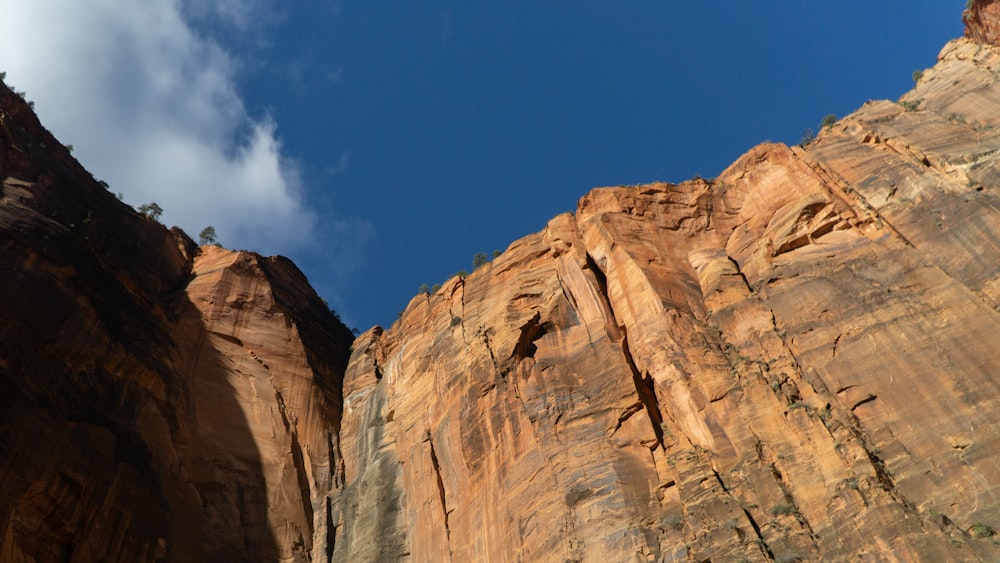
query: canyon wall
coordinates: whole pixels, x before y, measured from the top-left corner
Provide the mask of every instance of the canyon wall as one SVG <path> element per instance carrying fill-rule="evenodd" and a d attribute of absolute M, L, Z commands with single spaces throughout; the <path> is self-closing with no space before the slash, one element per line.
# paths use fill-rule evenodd
<path fill-rule="evenodd" d="M 329 511 L 341 464 L 337 454 L 342 376 L 353 336 L 321 302 L 298 269 L 288 260 L 195 245 L 185 234 L 132 211 L 92 178 L 38 122 L 21 97 L 0 86 L 0 273 L 0 561 L 219 561 L 308 560 L 331 549 Z"/>
<path fill-rule="evenodd" d="M 595 189 L 581 199 L 575 213 L 560 215 L 472 273 L 412 299 L 393 327 L 374 327 L 354 340 L 288 259 L 202 246 L 121 204 L 41 126 L 22 98 L 0 85 L 0 518 L 0 561 L 792 561 L 796 560 L 955 561 L 1000 559 L 1000 449 L 1000 312 L 1000 57 L 997 3 L 976 0 L 964 14 L 968 29 L 899 101 L 870 102 L 800 147 L 766 143 L 751 150 L 715 179 Z"/>
<path fill-rule="evenodd" d="M 1000 505 L 1000 409 L 1000 313 L 1000 178 L 997 167 L 1000 144 L 1000 50 L 979 40 L 951 41 L 912 91 L 897 102 L 872 102 L 823 131 L 804 148 L 766 143 L 746 154 L 714 180 L 596 189 L 581 200 L 575 213 L 556 217 L 540 232 L 517 241 L 491 263 L 431 294 L 417 295 L 391 329 L 372 329 L 357 340 L 344 385 L 345 497 L 338 520 L 337 560 L 490 561 L 997 560 Z"/>

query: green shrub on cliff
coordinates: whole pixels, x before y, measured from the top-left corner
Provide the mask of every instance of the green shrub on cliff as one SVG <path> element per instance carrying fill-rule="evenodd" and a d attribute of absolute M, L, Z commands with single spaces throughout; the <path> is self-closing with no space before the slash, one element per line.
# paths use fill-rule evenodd
<path fill-rule="evenodd" d="M 141 205 L 138 209 L 138 212 L 147 216 L 154 220 L 158 221 L 162 214 L 163 210 L 155 201 L 150 203 Z"/>
<path fill-rule="evenodd" d="M 979 523 L 975 523 L 970 529 L 970 533 L 973 537 L 980 538 L 990 537 L 996 534 L 993 528 L 985 524 Z"/>
<path fill-rule="evenodd" d="M 770 512 L 773 516 L 784 515 L 788 515 L 794 513 L 794 507 L 789 504 L 781 503 L 775 505 L 771 507 Z"/>
<path fill-rule="evenodd" d="M 213 244 L 217 242 L 216 235 L 216 231 L 213 226 L 209 225 L 202 230 L 199 235 L 199 245 L 206 245 Z"/>
<path fill-rule="evenodd" d="M 815 134 L 811 128 L 806 128 L 803 132 L 801 140 L 799 144 L 800 147 L 804 147 L 810 144 L 815 138 Z"/>
<path fill-rule="evenodd" d="M 474 255 L 472 261 L 473 268 L 474 270 L 488 263 L 489 259 L 486 253 L 480 252 Z"/>

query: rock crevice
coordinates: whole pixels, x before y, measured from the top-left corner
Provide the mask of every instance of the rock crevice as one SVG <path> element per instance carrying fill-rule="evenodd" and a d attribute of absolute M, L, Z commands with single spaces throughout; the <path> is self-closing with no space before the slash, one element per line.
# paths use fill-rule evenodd
<path fill-rule="evenodd" d="M 489 265 L 414 298 L 391 328 L 375 327 L 355 338 L 331 314 L 290 260 L 196 245 L 187 236 L 130 211 L 88 175 L 9 90 L 0 86 L 0 265 L 7 274 L 0 295 L 0 477 L 0 560 L 199 561 L 414 561 L 997 560 L 1000 471 L 993 447 L 1000 437 L 1000 354 L 994 338 L 1000 329 L 1000 107 L 998 3 L 976 0 L 965 14 L 969 37 L 953 41 L 900 102 L 870 102 L 800 147 L 760 144 L 712 180 L 596 188 L 539 232 L 515 241 Z"/>

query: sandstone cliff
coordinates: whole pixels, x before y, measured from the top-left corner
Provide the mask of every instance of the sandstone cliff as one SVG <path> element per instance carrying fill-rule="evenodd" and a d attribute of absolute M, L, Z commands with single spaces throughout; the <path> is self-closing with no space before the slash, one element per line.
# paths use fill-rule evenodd
<path fill-rule="evenodd" d="M 967 15 L 971 39 L 954 40 L 942 50 L 939 61 L 900 102 L 872 102 L 828 128 L 805 148 L 771 144 L 756 147 L 712 181 L 596 189 L 581 200 L 575 214 L 555 217 L 543 231 L 513 243 L 502 256 L 464 279 L 451 279 L 438 293 L 415 297 L 394 327 L 368 331 L 356 343 L 344 384 L 343 448 L 345 479 L 334 558 L 343 561 L 677 561 L 798 560 L 947 561 L 1000 559 L 994 529 L 1000 529 L 1000 363 L 996 337 L 1000 330 L 1000 169 L 1000 49 L 994 45 L 993 4 L 978 1 Z"/>
<path fill-rule="evenodd" d="M 966 13 L 967 37 L 949 43 L 912 91 L 897 102 L 872 102 L 828 128 L 807 146 L 759 145 L 714 180 L 600 189 L 469 276 L 414 298 L 393 327 L 372 329 L 353 341 L 288 260 L 194 245 L 188 237 L 133 212 L 108 193 L 42 128 L 21 98 L 0 86 L 0 520 L 0 561 L 757 561 L 778 560 L 955 561 L 1000 559 L 1000 463 L 1000 346 L 1000 165 L 1000 10 L 994 2 L 976 0 Z"/>
<path fill-rule="evenodd" d="M 0 290 L 0 561 L 222 561 L 303 560 L 329 551 L 329 500 L 339 478 L 338 439 L 342 377 L 352 336 L 325 307 L 296 268 L 288 260 L 194 245 L 189 238 L 132 211 L 99 185 L 37 121 L 21 98 L 0 86 L 0 272 L 4 272 Z"/>

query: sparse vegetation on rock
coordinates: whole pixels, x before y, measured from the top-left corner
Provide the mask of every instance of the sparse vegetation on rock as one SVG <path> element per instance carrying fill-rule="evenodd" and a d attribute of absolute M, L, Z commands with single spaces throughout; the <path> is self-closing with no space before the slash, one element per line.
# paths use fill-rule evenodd
<path fill-rule="evenodd" d="M 210 225 L 204 228 L 199 234 L 199 244 L 204 245 L 215 244 L 217 241 L 217 237 L 215 228 Z"/>
<path fill-rule="evenodd" d="M 995 530 L 991 527 L 985 524 L 980 523 L 976 523 L 971 526 L 970 530 L 970 534 L 974 537 L 980 538 L 991 537 L 995 535 Z"/>
<path fill-rule="evenodd" d="M 138 212 L 147 216 L 154 220 L 159 221 L 163 211 L 162 207 L 155 202 L 150 203 L 141 205 L 138 209 Z"/>
<path fill-rule="evenodd" d="M 779 503 L 771 507 L 770 512 L 773 516 L 784 515 L 788 515 L 794 513 L 794 508 L 792 505 L 784 503 Z"/>
<path fill-rule="evenodd" d="M 801 140 L 799 144 L 800 147 L 804 147 L 810 144 L 815 138 L 815 133 L 811 128 L 807 128 L 803 131 Z"/>
<path fill-rule="evenodd" d="M 480 252 L 474 255 L 472 261 L 473 268 L 474 270 L 488 263 L 489 259 L 486 253 Z"/>
<path fill-rule="evenodd" d="M 948 167 L 940 163 L 980 163 L 983 148 L 997 139 L 976 129 L 1000 113 L 997 96 L 955 97 L 977 81 L 963 80 L 959 88 L 926 88 L 924 111 L 909 114 L 890 102 L 871 103 L 822 134 L 825 146 L 802 151 L 774 142 L 752 149 L 710 187 L 699 181 L 596 190 L 576 209 L 508 247 L 502 276 L 477 283 L 446 282 L 453 295 L 418 298 L 401 323 L 351 339 L 292 263 L 244 252 L 192 252 L 189 238 L 167 230 L 109 199 L 65 154 L 12 95 L 1 98 L 0 167 L 5 173 L 0 265 L 6 273 L 0 318 L 9 324 L 0 343 L 0 400 L 8 420 L 0 433 L 1 492 L 17 521 L 0 534 L 0 553 L 129 561 L 287 558 L 353 561 L 412 559 L 421 561 L 634 559 L 638 547 L 648 559 L 818 561 L 889 558 L 900 552 L 925 561 L 999 561 L 995 463 L 1000 411 L 994 410 L 1000 346 L 988 337 L 996 327 L 980 294 L 1000 273 L 1000 224 L 989 199 L 971 191 L 996 188 L 989 166 Z M 931 75 L 943 86 L 969 66 L 948 51 Z M 52 170 L 59 184 L 23 181 Z M 150 202 L 140 210 L 158 218 L 163 209 Z M 938 235 L 944 219 L 952 236 Z"/>

